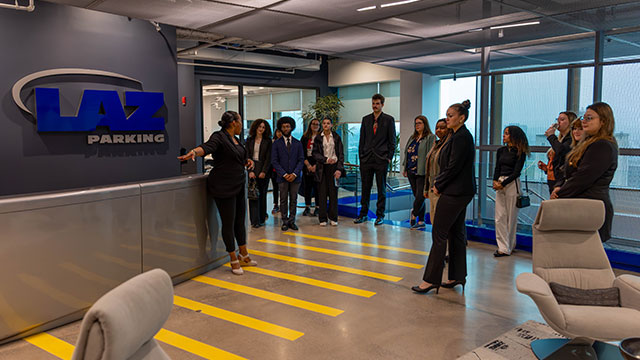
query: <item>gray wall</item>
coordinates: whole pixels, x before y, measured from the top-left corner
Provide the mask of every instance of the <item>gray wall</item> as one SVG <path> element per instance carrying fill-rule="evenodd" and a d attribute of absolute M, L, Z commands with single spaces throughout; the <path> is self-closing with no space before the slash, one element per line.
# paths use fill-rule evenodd
<path fill-rule="evenodd" d="M 149 22 L 87 10 L 37 1 L 35 11 L 31 13 L 0 9 L 0 110 L 0 195 L 9 195 L 132 182 L 176 176 L 180 174 L 180 165 L 176 159 L 180 146 L 177 95 L 177 66 L 174 58 L 175 46 L 175 29 L 167 26 L 161 27 L 166 40 Z M 145 91 L 163 92 L 166 108 L 162 110 L 166 125 L 164 144 L 121 144 L 87 145 L 87 133 L 37 133 L 34 118 L 20 110 L 12 100 L 11 89 L 15 82 L 28 74 L 53 68 L 83 68 L 110 71 L 141 80 Z M 77 94 L 66 93 L 66 89 L 61 90 L 62 115 L 72 115 L 77 108 L 80 90 L 93 88 L 102 89 L 100 84 L 76 83 Z M 26 93 L 27 100 L 34 97 Z"/>

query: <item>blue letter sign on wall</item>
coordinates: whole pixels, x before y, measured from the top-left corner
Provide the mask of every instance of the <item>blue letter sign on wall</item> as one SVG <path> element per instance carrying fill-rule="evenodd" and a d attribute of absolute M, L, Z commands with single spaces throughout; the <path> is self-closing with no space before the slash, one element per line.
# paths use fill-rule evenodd
<path fill-rule="evenodd" d="M 106 126 L 112 131 L 139 131 L 143 130 L 156 131 L 165 129 L 164 117 L 152 117 L 164 104 L 164 98 L 163 93 L 151 92 L 125 92 L 125 105 L 137 108 L 128 118 L 125 113 L 117 91 L 93 90 L 85 90 L 76 116 L 60 116 L 60 103 L 59 88 L 36 88 L 35 93 L 37 128 L 39 132 L 83 132 L 95 130 L 97 126 Z"/>

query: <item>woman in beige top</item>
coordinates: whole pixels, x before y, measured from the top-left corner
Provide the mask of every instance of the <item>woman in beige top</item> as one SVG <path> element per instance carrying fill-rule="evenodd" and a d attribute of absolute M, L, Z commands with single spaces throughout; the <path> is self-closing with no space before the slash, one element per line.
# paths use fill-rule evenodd
<path fill-rule="evenodd" d="M 435 194 L 433 191 L 433 186 L 435 179 L 439 172 L 438 157 L 441 149 L 448 139 L 452 131 L 447 126 L 444 118 L 437 121 L 435 125 L 435 134 L 438 139 L 426 157 L 426 175 L 424 191 L 424 197 L 429 199 L 430 209 L 429 217 L 430 217 L 432 223 L 435 216 L 435 211 L 437 202 L 440 196 Z"/>

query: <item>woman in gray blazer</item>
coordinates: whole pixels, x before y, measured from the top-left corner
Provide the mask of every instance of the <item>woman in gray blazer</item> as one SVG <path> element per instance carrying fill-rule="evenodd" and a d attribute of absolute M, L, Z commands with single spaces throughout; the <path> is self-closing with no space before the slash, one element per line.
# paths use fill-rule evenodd
<path fill-rule="evenodd" d="M 404 149 L 403 176 L 408 177 L 414 197 L 414 201 L 410 217 L 410 221 L 412 228 L 419 228 L 425 226 L 424 219 L 425 211 L 424 202 L 425 200 L 423 192 L 425 180 L 426 169 L 426 157 L 435 143 L 436 136 L 431 132 L 426 116 L 420 115 L 415 118 L 415 130 L 412 136 L 408 140 Z"/>

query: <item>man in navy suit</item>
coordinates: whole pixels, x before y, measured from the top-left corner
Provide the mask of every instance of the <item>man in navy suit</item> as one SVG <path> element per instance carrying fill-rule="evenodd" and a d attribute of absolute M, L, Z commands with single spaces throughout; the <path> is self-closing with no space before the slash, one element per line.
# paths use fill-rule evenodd
<path fill-rule="evenodd" d="M 284 135 L 273 143 L 272 152 L 272 165 L 277 174 L 277 178 L 280 194 L 280 207 L 282 224 L 281 228 L 284 232 L 289 229 L 298 230 L 295 220 L 297 205 L 298 190 L 301 182 L 304 157 L 303 147 L 300 141 L 294 138 L 291 133 L 295 128 L 296 124 L 293 118 L 287 116 L 279 119 L 277 123 L 277 127 Z"/>

